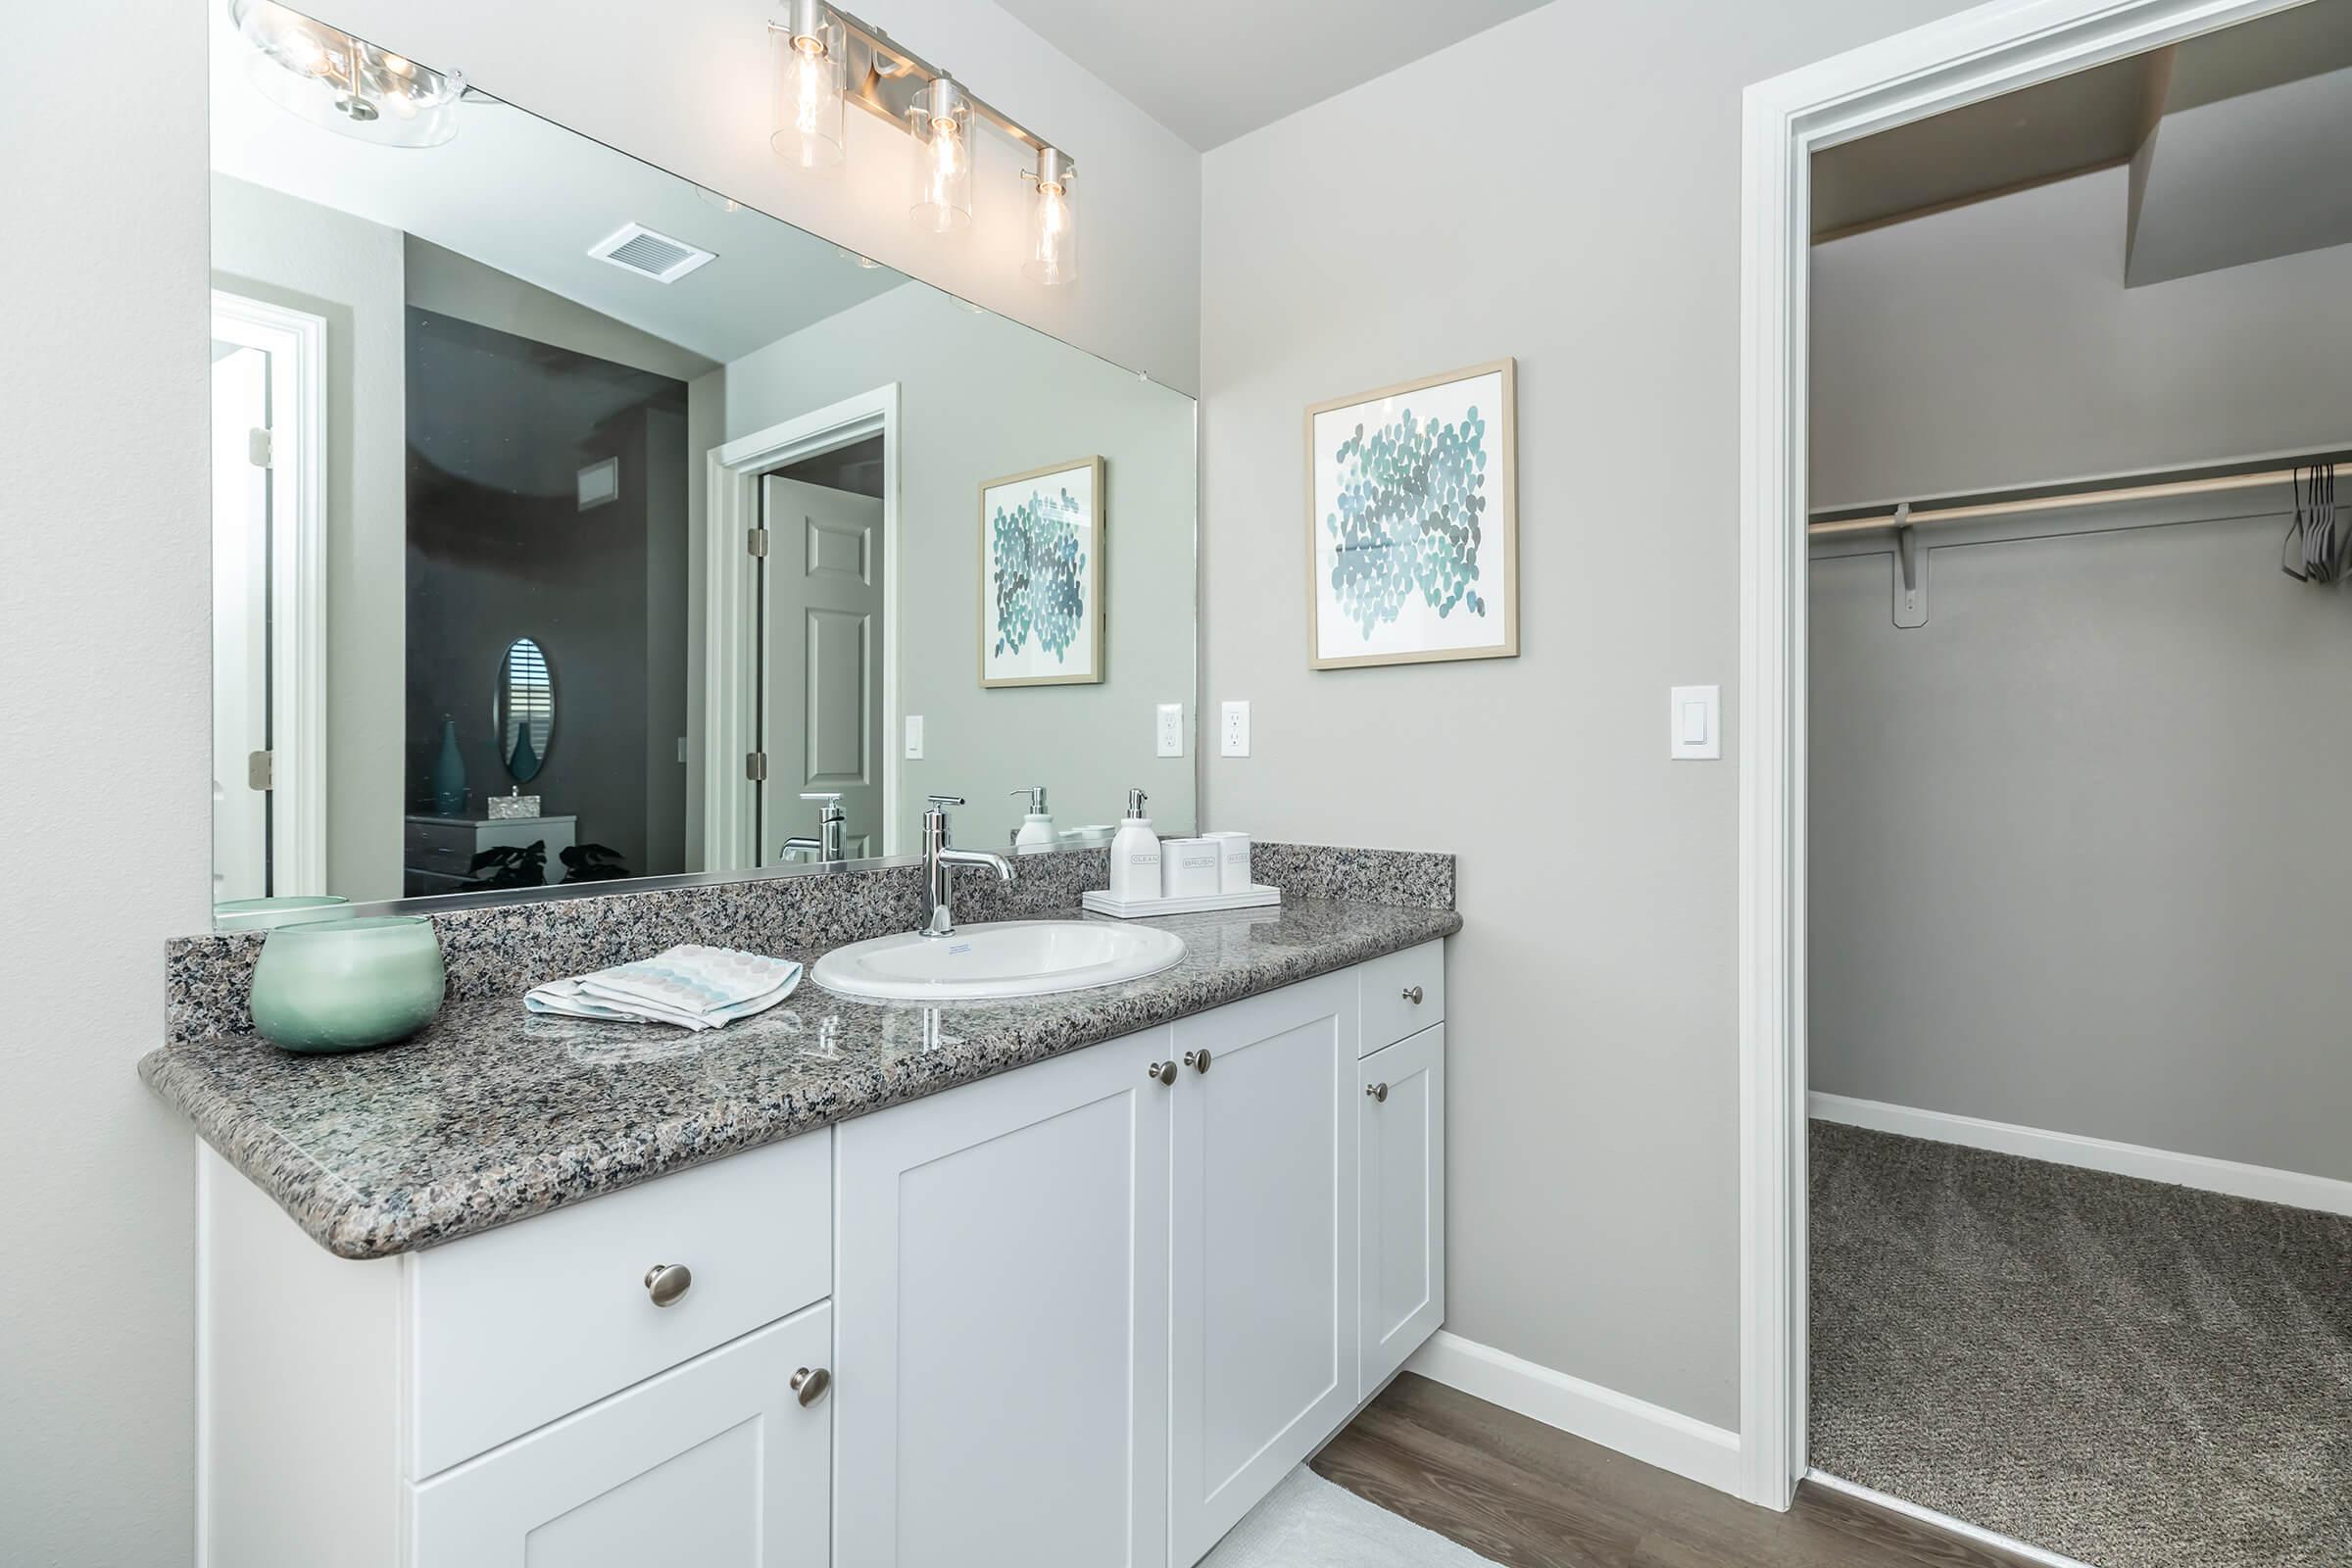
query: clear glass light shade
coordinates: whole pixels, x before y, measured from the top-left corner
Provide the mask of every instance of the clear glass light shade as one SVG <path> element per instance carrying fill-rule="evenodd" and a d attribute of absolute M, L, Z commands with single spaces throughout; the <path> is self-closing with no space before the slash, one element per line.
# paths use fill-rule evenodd
<path fill-rule="evenodd" d="M 910 218 L 918 230 L 945 235 L 967 229 L 971 223 L 972 169 L 971 116 L 968 101 L 952 80 L 940 77 L 919 94 L 907 113 L 912 144 L 910 155 Z"/>
<path fill-rule="evenodd" d="M 255 50 L 248 64 L 248 77 L 265 96 L 305 120 L 361 140 L 399 147 L 431 147 L 447 142 L 458 132 L 456 110 L 466 87 L 461 74 L 436 72 L 270 0 L 230 0 L 229 15 L 240 35 Z"/>
<path fill-rule="evenodd" d="M 1051 286 L 1074 283 L 1078 274 L 1078 238 L 1075 176 L 1064 162 L 1051 152 L 1041 157 L 1041 169 L 1033 178 L 1028 220 L 1028 254 L 1021 270 L 1030 281 Z"/>
<path fill-rule="evenodd" d="M 846 40 L 843 25 L 832 14 L 816 6 L 795 6 L 796 22 L 773 32 L 776 59 L 776 113 L 770 147 L 785 163 L 803 171 L 815 172 L 840 168 L 845 158 Z"/>

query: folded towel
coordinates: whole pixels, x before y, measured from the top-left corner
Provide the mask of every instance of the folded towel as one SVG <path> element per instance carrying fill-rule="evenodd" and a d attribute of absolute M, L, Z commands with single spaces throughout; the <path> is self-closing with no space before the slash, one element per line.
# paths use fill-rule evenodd
<path fill-rule="evenodd" d="M 693 1030 L 716 1028 L 774 1006 L 794 992 L 805 968 L 798 962 L 746 952 L 694 945 L 673 947 L 654 957 L 542 985 L 525 994 L 525 1005 L 530 1011 L 606 1020 L 669 1023 Z"/>

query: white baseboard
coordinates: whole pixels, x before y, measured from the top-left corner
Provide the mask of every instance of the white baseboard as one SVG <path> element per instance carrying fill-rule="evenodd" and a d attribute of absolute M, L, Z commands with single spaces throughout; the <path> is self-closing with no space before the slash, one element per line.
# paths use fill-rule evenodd
<path fill-rule="evenodd" d="M 2075 1135 L 1815 1092 L 1808 1096 L 1809 1114 L 1815 1118 L 1877 1131 L 1952 1144 L 2344 1216 L 2352 1216 L 2352 1182 Z"/>
<path fill-rule="evenodd" d="M 1740 1440 L 1738 1434 L 1526 1360 L 1441 1329 L 1408 1359 L 1405 1369 L 1647 1463 L 1738 1495 L 1740 1485 Z"/>
<path fill-rule="evenodd" d="M 1920 1522 L 1941 1533 L 1960 1538 L 2048 1568 L 2091 1568 L 2088 1564 L 1975 1525 L 1813 1468 L 1805 1477 L 1806 1482 L 1854 1498 L 1878 1508 Z"/>

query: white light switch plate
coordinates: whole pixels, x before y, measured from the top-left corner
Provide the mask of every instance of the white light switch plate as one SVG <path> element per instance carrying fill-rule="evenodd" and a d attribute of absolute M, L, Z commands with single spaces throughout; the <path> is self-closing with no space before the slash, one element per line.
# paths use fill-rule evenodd
<path fill-rule="evenodd" d="M 907 715 L 905 720 L 905 760 L 922 760 L 924 756 L 923 721 L 922 715 Z"/>
<path fill-rule="evenodd" d="M 1673 687 L 1670 692 L 1670 760 L 1719 760 L 1721 756 L 1720 713 L 1720 685 Z"/>
<path fill-rule="evenodd" d="M 1228 758 L 1248 758 L 1250 754 L 1250 705 L 1247 701 L 1225 702 L 1222 706 L 1220 748 L 1221 755 Z"/>
<path fill-rule="evenodd" d="M 1161 758 L 1180 758 L 1184 756 L 1183 708 L 1182 704 L 1159 704 L 1156 709 L 1156 724 L 1155 729 L 1156 755 Z"/>

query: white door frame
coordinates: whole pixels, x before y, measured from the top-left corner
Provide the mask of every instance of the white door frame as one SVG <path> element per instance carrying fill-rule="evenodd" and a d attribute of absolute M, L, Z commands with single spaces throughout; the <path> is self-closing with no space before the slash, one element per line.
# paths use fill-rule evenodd
<path fill-rule="evenodd" d="M 325 761 L 327 558 L 326 447 L 326 322 L 321 317 L 216 289 L 211 292 L 213 337 L 263 351 L 269 357 L 272 634 L 270 649 L 271 810 L 270 834 L 274 895 L 325 895 L 327 889 Z"/>
<path fill-rule="evenodd" d="M 708 871 L 749 870 L 760 863 L 754 836 L 756 794 L 744 768 L 758 733 L 759 647 L 756 564 L 745 546 L 748 533 L 760 524 L 760 481 L 763 474 L 875 434 L 883 435 L 883 853 L 888 855 L 890 827 L 897 821 L 899 766 L 893 732 L 898 707 L 899 522 L 901 387 L 894 382 L 727 442 L 707 454 L 709 515 L 706 531 L 705 732 L 703 745 L 704 868 Z"/>
<path fill-rule="evenodd" d="M 1744 99 L 1741 239 L 1741 628 L 1740 677 L 1740 952 L 1741 1268 L 1741 1494 L 1751 1501 L 1786 1509 L 1806 1467 L 1805 1408 L 1806 1324 L 1806 595 L 1809 156 L 1827 147 L 2306 2 L 2302 0 L 1998 0 L 1747 88 Z"/>

